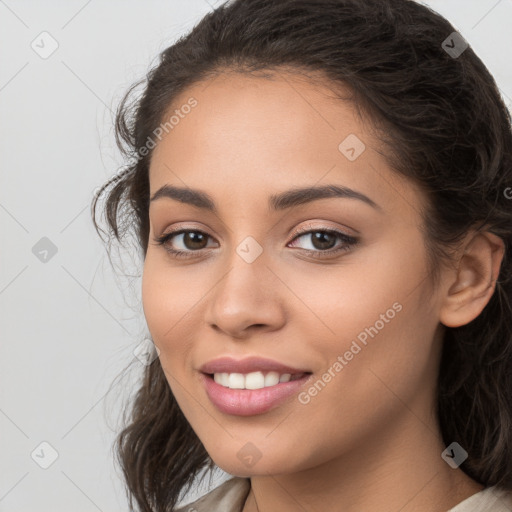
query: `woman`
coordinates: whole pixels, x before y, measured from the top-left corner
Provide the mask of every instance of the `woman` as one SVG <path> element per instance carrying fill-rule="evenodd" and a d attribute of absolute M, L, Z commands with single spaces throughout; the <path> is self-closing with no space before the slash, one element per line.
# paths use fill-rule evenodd
<path fill-rule="evenodd" d="M 129 161 L 128 170 L 114 180 L 104 206 L 110 231 L 119 240 L 133 227 L 144 258 L 142 296 L 145 318 L 159 356 L 147 368 L 128 423 L 117 442 L 130 500 L 142 511 L 345 511 L 457 512 L 512 510 L 512 257 L 512 123 L 492 76 L 470 47 L 446 20 L 424 6 L 408 0 L 234 0 L 210 13 L 188 34 L 163 52 L 159 64 L 149 73 L 142 98 L 131 102 L 133 88 L 125 97 L 117 114 L 117 138 Z M 175 509 L 193 482 L 218 467 L 234 477 L 193 504 Z"/>

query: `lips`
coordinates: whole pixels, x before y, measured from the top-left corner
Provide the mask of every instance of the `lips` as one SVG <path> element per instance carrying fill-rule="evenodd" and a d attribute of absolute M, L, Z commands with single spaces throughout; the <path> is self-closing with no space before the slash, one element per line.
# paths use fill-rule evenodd
<path fill-rule="evenodd" d="M 277 383 L 276 385 L 259 389 L 233 389 L 227 388 L 216 382 L 208 374 L 200 373 L 200 380 L 210 401 L 220 412 L 228 415 L 243 416 L 250 416 L 262 414 L 270 411 L 291 401 L 292 397 L 300 392 L 300 391 L 312 377 L 312 374 L 304 374 L 300 379 Z"/>
<path fill-rule="evenodd" d="M 224 356 L 210 361 L 200 367 L 200 371 L 205 374 L 226 373 L 239 373 L 243 374 L 260 371 L 263 372 L 273 371 L 282 374 L 293 374 L 311 373 L 311 370 L 304 368 L 295 368 L 277 361 L 261 357 L 254 356 L 238 360 L 228 356 Z"/>
<path fill-rule="evenodd" d="M 309 369 L 302 367 L 296 367 L 263 357 L 253 356 L 238 360 L 230 356 L 223 356 L 207 362 L 200 367 L 200 379 L 210 401 L 220 412 L 231 415 L 250 416 L 265 413 L 285 403 L 307 383 L 312 377 L 312 373 Z M 269 382 L 267 386 L 261 387 L 261 379 L 264 373 Z M 254 376 L 259 378 L 259 382 L 254 382 Z M 249 386 L 247 379 L 251 380 Z"/>

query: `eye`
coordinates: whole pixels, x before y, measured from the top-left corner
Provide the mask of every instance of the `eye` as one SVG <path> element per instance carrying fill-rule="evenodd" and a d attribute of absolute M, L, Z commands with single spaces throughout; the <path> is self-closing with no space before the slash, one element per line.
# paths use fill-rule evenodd
<path fill-rule="evenodd" d="M 303 248 L 303 250 L 314 257 L 325 257 L 348 251 L 358 243 L 358 239 L 348 235 L 338 230 L 330 228 L 319 228 L 311 229 L 311 225 L 298 231 L 295 237 L 289 245 L 302 238 L 307 240 L 309 236 L 309 244 L 310 248 Z M 207 248 L 208 238 L 212 238 L 208 234 L 200 230 L 182 229 L 178 229 L 169 233 L 154 238 L 155 243 L 164 247 L 166 251 L 176 258 L 188 258 L 193 257 L 195 253 Z M 175 239 L 182 248 L 172 247 L 170 242 Z"/>
<path fill-rule="evenodd" d="M 177 258 L 185 258 L 193 256 L 193 252 L 206 248 L 205 243 L 210 236 L 206 233 L 199 230 L 179 229 L 168 233 L 154 239 L 155 242 L 159 245 L 164 246 L 165 250 Z M 175 238 L 178 239 L 178 245 L 181 245 L 185 250 L 172 248 L 169 242 Z"/>
<path fill-rule="evenodd" d="M 299 231 L 297 235 L 291 243 L 293 243 L 297 240 L 303 239 L 309 241 L 308 246 L 304 250 L 315 257 L 323 257 L 348 251 L 358 243 L 358 239 L 348 235 L 338 230 L 330 228 L 319 228 L 311 229 L 309 225 L 308 227 Z M 335 246 L 338 241 L 338 247 Z"/>

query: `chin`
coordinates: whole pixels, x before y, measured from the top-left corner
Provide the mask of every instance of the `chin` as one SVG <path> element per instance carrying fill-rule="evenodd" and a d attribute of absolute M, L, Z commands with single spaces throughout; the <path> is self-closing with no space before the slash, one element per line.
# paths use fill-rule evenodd
<path fill-rule="evenodd" d="M 214 453 L 211 457 L 217 466 L 225 472 L 234 476 L 242 477 L 265 476 L 292 473 L 298 470 L 298 466 L 290 458 L 288 454 L 272 454 L 272 456 L 266 456 L 262 453 L 258 456 L 257 452 L 253 449 L 252 461 L 249 455 L 251 448 L 247 447 L 245 452 L 242 448 L 234 456 L 224 453 L 218 457 Z"/>

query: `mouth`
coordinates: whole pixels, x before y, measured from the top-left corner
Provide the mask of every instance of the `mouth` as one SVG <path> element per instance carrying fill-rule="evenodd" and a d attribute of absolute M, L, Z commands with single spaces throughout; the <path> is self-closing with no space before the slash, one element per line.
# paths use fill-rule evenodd
<path fill-rule="evenodd" d="M 238 416 L 251 416 L 265 413 L 283 404 L 300 391 L 312 377 L 312 372 L 304 372 L 292 374 L 282 374 L 273 371 L 267 372 L 256 371 L 247 374 L 233 373 L 209 373 L 199 372 L 208 397 L 213 405 L 222 413 Z"/>
<path fill-rule="evenodd" d="M 213 373 L 205 373 L 206 376 L 213 380 L 218 384 L 226 388 L 233 389 L 237 389 L 256 390 L 275 386 L 281 383 L 290 382 L 302 379 L 304 376 L 312 374 L 309 372 L 303 372 L 291 374 L 289 373 L 281 373 L 274 371 L 256 371 L 244 374 L 234 372 L 232 373 L 223 372 Z"/>

